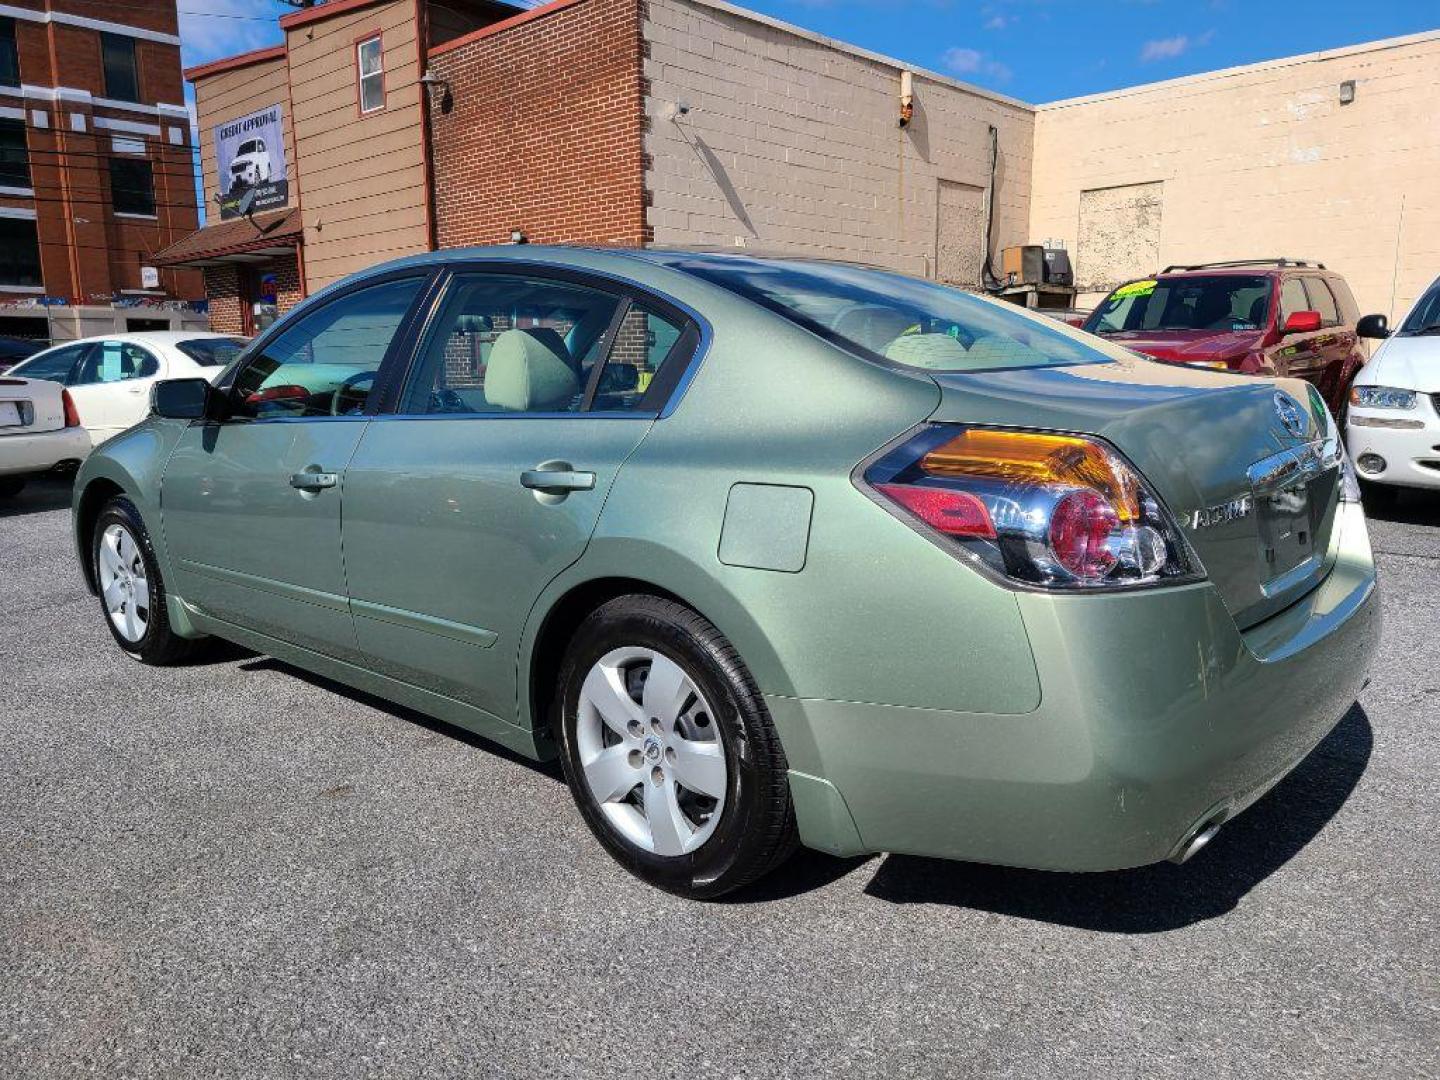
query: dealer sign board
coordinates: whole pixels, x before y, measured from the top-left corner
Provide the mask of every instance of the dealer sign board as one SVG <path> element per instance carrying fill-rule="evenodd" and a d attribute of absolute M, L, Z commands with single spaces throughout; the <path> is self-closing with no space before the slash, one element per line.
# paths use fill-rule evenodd
<path fill-rule="evenodd" d="M 288 180 L 281 107 L 277 105 L 224 122 L 213 128 L 219 188 L 220 216 L 225 219 L 285 206 L 288 202 Z"/>

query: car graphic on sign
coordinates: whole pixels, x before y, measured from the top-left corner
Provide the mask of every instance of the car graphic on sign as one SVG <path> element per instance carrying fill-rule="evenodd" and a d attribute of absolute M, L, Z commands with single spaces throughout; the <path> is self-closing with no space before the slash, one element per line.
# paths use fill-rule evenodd
<path fill-rule="evenodd" d="M 270 181 L 271 177 L 271 163 L 270 156 L 263 139 L 252 139 L 240 144 L 230 166 L 230 191 Z"/>

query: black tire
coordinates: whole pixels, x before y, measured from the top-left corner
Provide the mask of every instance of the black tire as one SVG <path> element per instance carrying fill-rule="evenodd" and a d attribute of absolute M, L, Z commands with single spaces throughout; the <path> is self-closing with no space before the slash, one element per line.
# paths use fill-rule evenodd
<path fill-rule="evenodd" d="M 552 720 L 566 778 L 584 820 L 610 854 L 637 877 L 664 890 L 693 899 L 711 899 L 746 885 L 777 868 L 797 847 L 797 835 L 783 749 L 757 687 L 735 649 L 712 624 L 692 610 L 672 601 L 648 595 L 628 595 L 611 600 L 594 611 L 578 628 L 569 645 L 560 674 L 560 691 Z M 581 689 L 592 666 L 613 649 L 634 645 L 660 652 L 678 664 L 711 707 L 728 768 L 726 798 L 713 834 L 691 853 L 667 857 L 648 851 L 621 834 L 602 813 L 582 772 L 576 743 Z"/>
<path fill-rule="evenodd" d="M 135 538 L 149 591 L 146 625 L 143 635 L 136 641 L 127 640 L 112 621 L 102 587 L 99 591 L 99 601 L 104 623 L 121 649 L 129 656 L 147 665 L 166 666 L 178 664 L 194 659 L 209 646 L 209 639 L 186 639 L 175 634 L 168 621 L 164 584 L 149 535 L 134 504 L 125 496 L 116 496 L 107 503 L 98 516 L 91 539 L 91 559 L 97 582 L 101 580 L 100 561 L 100 545 L 107 529 L 114 525 L 121 525 Z"/>
<path fill-rule="evenodd" d="M 5 477 L 0 479 L 0 498 L 10 498 L 19 494 L 28 485 L 25 477 Z"/>

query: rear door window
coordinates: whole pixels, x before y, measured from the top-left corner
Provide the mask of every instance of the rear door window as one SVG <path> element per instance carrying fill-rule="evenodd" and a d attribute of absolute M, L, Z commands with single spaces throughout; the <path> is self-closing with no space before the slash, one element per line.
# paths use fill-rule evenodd
<path fill-rule="evenodd" d="M 1304 287 L 1310 305 L 1309 309 L 1320 313 L 1322 327 L 1333 327 L 1341 322 L 1335 299 L 1325 281 L 1318 277 L 1309 277 L 1304 279 Z"/>

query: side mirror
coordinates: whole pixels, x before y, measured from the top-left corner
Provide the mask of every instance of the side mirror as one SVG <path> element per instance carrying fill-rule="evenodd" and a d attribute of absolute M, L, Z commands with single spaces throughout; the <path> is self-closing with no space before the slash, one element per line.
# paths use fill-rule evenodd
<path fill-rule="evenodd" d="M 1382 314 L 1370 314 L 1362 317 L 1358 320 L 1356 328 L 1358 336 L 1365 338 L 1380 339 L 1388 338 L 1391 332 L 1388 327 L 1388 322 L 1386 316 Z"/>
<path fill-rule="evenodd" d="M 1321 328 L 1322 317 L 1318 311 L 1308 310 L 1310 311 L 1297 311 L 1290 314 L 1285 323 L 1282 330 L 1282 334 L 1305 333 L 1317 331 Z"/>
<path fill-rule="evenodd" d="M 185 420 L 204 419 L 209 414 L 213 391 L 211 384 L 204 378 L 184 378 L 158 381 L 153 385 L 151 395 L 151 410 L 153 414 L 164 418 Z"/>

